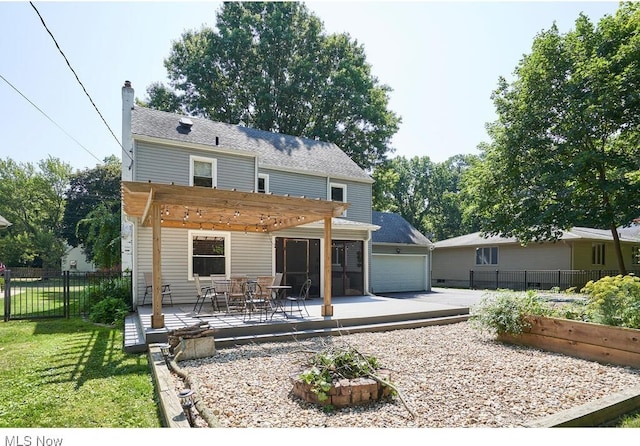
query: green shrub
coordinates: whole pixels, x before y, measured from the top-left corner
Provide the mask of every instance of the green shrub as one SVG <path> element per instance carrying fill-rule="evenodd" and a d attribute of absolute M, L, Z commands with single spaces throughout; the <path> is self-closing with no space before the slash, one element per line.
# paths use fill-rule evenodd
<path fill-rule="evenodd" d="M 123 328 L 125 319 L 129 312 L 129 306 L 122 299 L 114 297 L 108 297 L 93 305 L 89 317 L 92 322 L 113 325 L 119 328 Z"/>
<path fill-rule="evenodd" d="M 130 306 L 131 294 L 129 280 L 125 278 L 111 278 L 113 279 L 104 280 L 90 287 L 88 295 L 90 304 L 89 318 L 92 322 L 101 323 L 123 327 L 125 316 L 130 312 Z"/>
<path fill-rule="evenodd" d="M 494 334 L 519 334 L 531 326 L 526 319 L 526 315 L 534 315 L 545 316 L 551 314 L 551 309 L 543 299 L 538 297 L 535 291 L 531 290 L 524 293 L 509 291 L 500 291 L 484 296 L 480 302 L 473 310 L 470 316 L 470 323 L 474 328 Z"/>
<path fill-rule="evenodd" d="M 110 297 L 117 298 L 125 302 L 131 301 L 131 293 L 130 282 L 128 278 L 110 278 L 112 279 L 102 280 L 93 285 L 89 289 L 88 296 L 90 304 L 93 305 L 105 298 Z"/>
<path fill-rule="evenodd" d="M 607 276 L 597 281 L 589 281 L 581 291 L 589 296 L 587 310 L 592 321 L 603 324 L 631 328 L 640 328 L 640 278 L 633 275 L 618 275 L 614 277 Z"/>

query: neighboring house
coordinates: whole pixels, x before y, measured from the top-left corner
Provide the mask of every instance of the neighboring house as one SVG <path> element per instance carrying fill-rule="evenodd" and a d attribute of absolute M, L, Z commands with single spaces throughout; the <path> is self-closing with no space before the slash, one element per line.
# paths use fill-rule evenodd
<path fill-rule="evenodd" d="M 372 293 L 431 291 L 431 254 L 435 245 L 401 216 L 393 213 L 372 211 L 372 222 L 381 228 L 372 234 Z"/>
<path fill-rule="evenodd" d="M 291 285 L 293 294 L 308 277 L 312 280 L 311 297 L 324 296 L 325 275 L 331 274 L 330 296 L 363 295 L 370 293 L 371 233 L 379 228 L 371 222 L 372 178 L 335 144 L 269 132 L 134 106 L 134 92 L 128 82 L 123 88 L 123 139 L 122 172 L 123 186 L 149 186 L 143 191 L 125 190 L 123 201 L 125 217 L 123 221 L 122 267 L 133 271 L 135 300 L 141 302 L 145 287 L 142 273 L 153 271 L 155 253 L 161 253 L 162 282 L 170 283 L 174 302 L 194 302 L 196 297 L 193 273 L 208 278 L 211 274 L 228 278 L 233 275 L 259 276 L 283 273 L 283 283 Z M 325 242 L 327 216 L 316 213 L 314 222 L 300 225 L 288 219 L 278 221 L 270 215 L 269 204 L 278 202 L 279 210 L 287 210 L 286 196 L 296 197 L 295 206 L 307 199 L 311 211 L 315 202 L 338 210 L 329 219 L 330 245 Z M 154 219 L 152 202 L 165 192 L 175 195 L 182 189 L 184 205 L 161 208 L 158 235 L 158 248 L 154 247 L 155 230 L 148 221 Z M 208 207 L 209 215 L 203 216 L 195 200 L 214 193 L 200 188 L 215 189 L 217 195 L 234 194 L 220 210 L 220 218 Z M 245 215 L 242 205 L 255 202 L 257 195 L 264 203 L 264 210 L 259 213 L 260 223 L 228 229 Z M 181 212 L 182 223 L 165 221 L 170 217 L 174 218 Z M 240 203 L 232 197 L 240 196 L 248 203 Z M 228 216 L 237 204 L 238 210 L 234 215 Z M 198 218 L 207 223 L 197 225 Z M 130 203 L 139 199 L 139 205 Z"/>
<path fill-rule="evenodd" d="M 598 271 L 617 272 L 618 266 L 611 231 L 580 227 L 576 227 L 566 231 L 558 242 L 531 243 L 524 247 L 515 239 L 496 236 L 487 238 L 481 237 L 479 232 L 436 242 L 433 254 L 432 281 L 433 286 L 469 287 L 471 274 L 481 275 L 490 272 L 576 271 Z M 640 249 L 640 241 L 637 237 L 627 235 L 621 231 L 620 236 L 621 246 L 626 268 L 631 271 L 640 269 L 637 255 Z M 528 282 L 546 282 L 541 279 L 535 279 L 530 274 Z"/>
<path fill-rule="evenodd" d="M 73 247 L 66 245 L 65 253 L 62 258 L 61 265 L 62 271 L 66 271 L 82 273 L 89 272 L 95 272 L 97 269 L 94 263 L 87 260 L 81 246 Z"/>

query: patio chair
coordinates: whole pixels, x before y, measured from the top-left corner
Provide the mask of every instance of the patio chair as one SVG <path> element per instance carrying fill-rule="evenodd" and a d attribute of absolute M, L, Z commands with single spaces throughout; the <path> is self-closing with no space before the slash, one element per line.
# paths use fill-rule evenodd
<path fill-rule="evenodd" d="M 275 276 L 257 276 L 256 279 L 258 287 L 257 290 L 258 296 L 267 299 L 271 300 L 271 291 L 267 287 L 274 285 Z"/>
<path fill-rule="evenodd" d="M 143 276 L 145 284 L 145 291 L 141 305 L 144 305 L 146 299 L 148 295 L 152 297 L 153 281 L 153 277 L 151 272 L 143 272 Z M 161 293 L 162 297 L 162 303 L 163 303 L 165 296 L 169 296 L 171 306 L 173 306 L 170 284 L 166 283 L 162 285 L 162 289 Z"/>
<path fill-rule="evenodd" d="M 247 281 L 245 284 L 245 293 L 243 315 L 243 320 L 247 320 L 247 316 L 251 319 L 254 313 L 259 313 L 259 321 L 262 321 L 261 313 L 264 313 L 264 320 L 266 321 L 270 307 L 268 295 L 268 289 L 263 291 L 258 281 Z M 266 290 L 267 294 L 264 294 Z"/>
<path fill-rule="evenodd" d="M 302 307 L 309 317 L 309 314 L 305 303 L 308 298 L 311 284 L 311 279 L 307 279 L 303 284 L 298 295 L 296 296 L 287 296 L 286 298 L 290 304 L 290 313 L 294 312 L 293 311 L 293 303 L 295 302 L 297 305 L 297 312 L 298 310 L 302 316 Z"/>
<path fill-rule="evenodd" d="M 244 311 L 245 301 L 245 293 L 247 280 L 247 276 L 232 276 L 230 282 L 229 286 L 228 301 L 228 307 L 229 311 L 234 310 L 240 311 Z"/>
<path fill-rule="evenodd" d="M 193 273 L 194 281 L 196 289 L 196 301 L 193 310 L 196 314 L 200 312 L 204 303 L 207 298 L 211 299 L 212 295 L 212 286 L 202 285 L 198 273 Z"/>

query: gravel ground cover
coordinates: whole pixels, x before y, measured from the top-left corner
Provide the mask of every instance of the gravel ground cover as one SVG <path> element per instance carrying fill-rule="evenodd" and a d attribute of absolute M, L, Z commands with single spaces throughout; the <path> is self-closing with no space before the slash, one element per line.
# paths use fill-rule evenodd
<path fill-rule="evenodd" d="M 640 383 L 640 370 L 625 367 L 611 366 L 529 348 L 502 344 L 472 328 L 468 322 L 378 333 L 364 333 L 306 339 L 295 342 L 255 344 L 219 349 L 213 357 L 179 362 L 180 367 L 199 382 L 200 397 L 225 428 L 247 427 L 260 428 L 340 427 L 364 428 L 381 427 L 457 428 L 464 427 L 522 427 L 533 420 L 598 399 Z M 328 344 L 349 344 L 362 352 L 377 357 L 381 366 L 392 371 L 392 379 L 406 403 L 417 414 L 414 419 L 398 397 L 364 406 L 326 412 L 316 405 L 307 403 L 291 395 L 291 378 L 304 368 L 311 352 L 319 351 Z M 183 387 L 182 379 L 174 375 L 177 391 Z M 197 426 L 206 427 L 206 423 L 198 417 Z"/>

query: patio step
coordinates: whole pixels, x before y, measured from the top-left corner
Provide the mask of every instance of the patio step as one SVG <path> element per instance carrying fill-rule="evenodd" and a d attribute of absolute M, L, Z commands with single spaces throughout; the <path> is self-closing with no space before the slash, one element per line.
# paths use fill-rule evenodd
<path fill-rule="evenodd" d="M 137 314 L 131 314 L 125 317 L 125 326 L 123 344 L 123 350 L 128 353 L 141 353 L 147 351 L 147 343 L 143 331 L 142 325 Z"/>
<path fill-rule="evenodd" d="M 328 326 L 324 323 L 321 327 L 311 322 L 296 324 L 280 324 L 279 326 L 269 325 L 264 327 L 279 327 L 279 329 L 259 330 L 248 334 L 246 329 L 240 334 L 231 336 L 232 329 L 221 329 L 214 335 L 216 348 L 223 348 L 241 344 L 287 341 L 322 336 L 335 336 L 365 332 L 381 332 L 395 330 L 419 328 L 429 326 L 456 323 L 468 320 L 470 314 L 461 314 L 457 315 L 441 316 L 395 321 L 386 321 L 362 324 Z"/>

